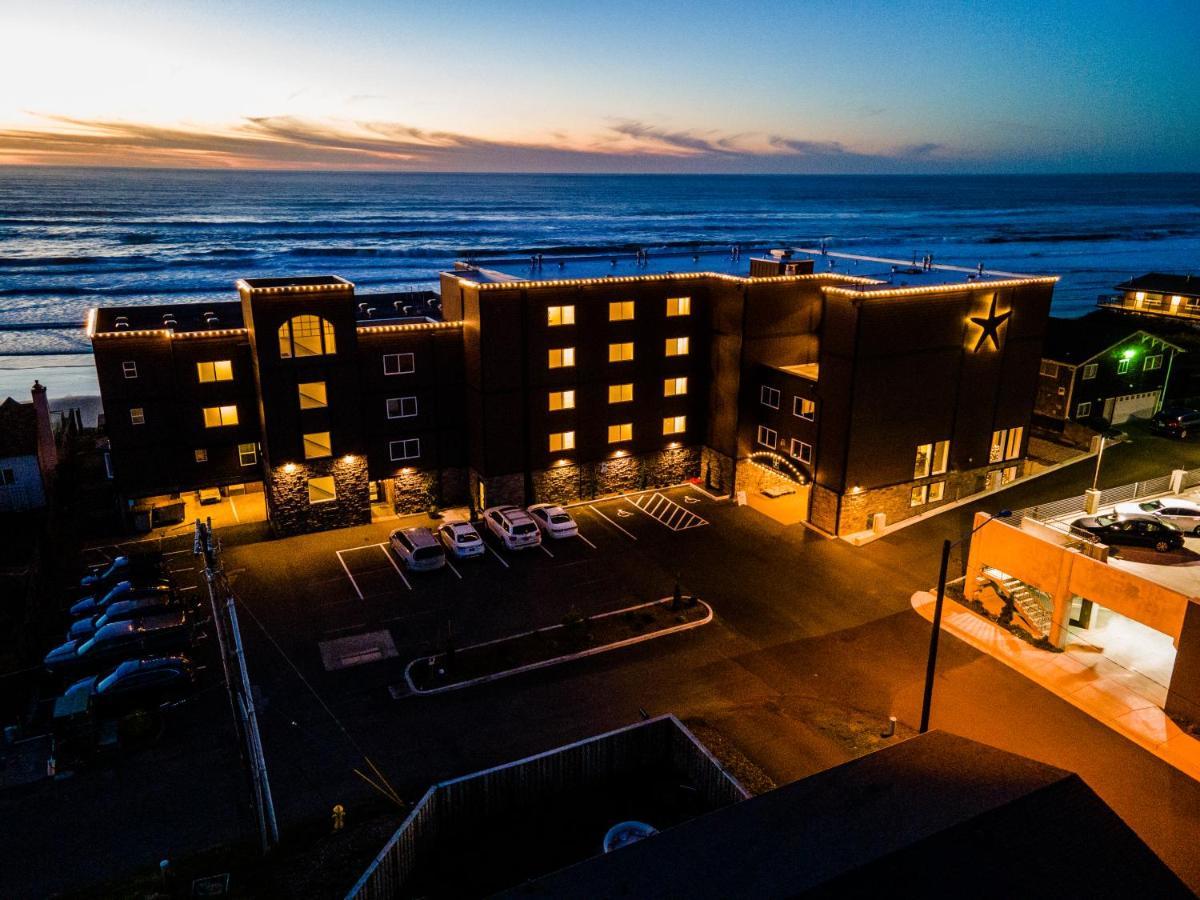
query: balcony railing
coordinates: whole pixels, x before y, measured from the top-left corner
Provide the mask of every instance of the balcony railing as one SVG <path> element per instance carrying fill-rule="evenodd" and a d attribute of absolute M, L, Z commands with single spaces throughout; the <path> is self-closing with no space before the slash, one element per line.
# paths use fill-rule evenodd
<path fill-rule="evenodd" d="M 1200 300 L 1194 304 L 1188 300 L 1183 301 L 1173 309 L 1169 301 L 1143 300 L 1140 306 L 1133 296 L 1103 294 L 1098 296 L 1097 305 L 1102 308 L 1119 309 L 1149 315 L 1156 315 L 1192 319 L 1200 319 Z"/>

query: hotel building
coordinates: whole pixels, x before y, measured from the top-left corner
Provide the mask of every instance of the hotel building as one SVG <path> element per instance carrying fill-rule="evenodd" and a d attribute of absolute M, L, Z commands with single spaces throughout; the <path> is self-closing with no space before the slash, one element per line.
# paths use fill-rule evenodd
<path fill-rule="evenodd" d="M 717 492 L 730 492 L 786 522 L 804 521 L 829 534 L 844 534 L 905 518 L 1021 475 L 1054 278 L 926 266 L 808 251 L 776 252 L 750 261 L 727 253 L 461 263 L 441 276 L 441 303 L 393 314 L 402 301 L 356 293 L 340 278 L 248 279 L 238 283 L 240 302 L 98 309 L 90 321 L 118 491 L 129 500 L 209 489 L 264 491 L 266 512 L 279 534 L 366 522 L 374 513 L 412 512 L 438 505 L 567 501 L 697 479 Z"/>

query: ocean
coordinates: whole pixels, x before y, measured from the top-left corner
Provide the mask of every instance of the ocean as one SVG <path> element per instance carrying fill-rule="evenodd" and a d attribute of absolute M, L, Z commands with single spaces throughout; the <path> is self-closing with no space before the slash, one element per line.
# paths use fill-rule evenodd
<path fill-rule="evenodd" d="M 35 376 L 59 399 L 98 393 L 82 325 L 90 306 L 234 299 L 236 278 L 323 273 L 341 274 L 366 291 L 436 288 L 437 273 L 458 259 L 641 247 L 810 246 L 824 239 L 830 250 L 912 259 L 932 252 L 937 262 L 1063 276 L 1055 292 L 1055 314 L 1082 315 L 1118 281 L 1147 271 L 1200 271 L 1200 175 L 942 176 L 607 176 L 460 174 L 291 173 L 33 168 L 0 168 L 0 396 L 26 397 Z"/>

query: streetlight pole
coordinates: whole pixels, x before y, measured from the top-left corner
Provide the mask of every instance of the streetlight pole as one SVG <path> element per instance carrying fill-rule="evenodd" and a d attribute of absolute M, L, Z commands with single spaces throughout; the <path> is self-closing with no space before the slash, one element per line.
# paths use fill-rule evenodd
<path fill-rule="evenodd" d="M 927 733 L 929 726 L 938 648 L 950 555 L 953 547 L 966 541 L 980 529 L 994 519 L 1009 517 L 1012 511 L 1004 509 L 990 516 L 957 541 L 944 540 L 942 551 L 936 597 L 928 655 L 919 733 Z"/>

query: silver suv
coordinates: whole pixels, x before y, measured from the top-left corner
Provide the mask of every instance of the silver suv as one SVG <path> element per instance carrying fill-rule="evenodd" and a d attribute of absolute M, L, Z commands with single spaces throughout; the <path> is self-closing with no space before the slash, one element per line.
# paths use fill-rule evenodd
<path fill-rule="evenodd" d="M 484 511 L 484 520 L 488 529 L 501 540 L 507 549 L 512 550 L 541 545 L 541 534 L 535 520 L 521 507 L 508 505 L 489 508 Z"/>
<path fill-rule="evenodd" d="M 424 571 L 440 569 L 446 564 L 444 548 L 427 527 L 411 527 L 392 531 L 389 537 L 389 544 L 409 571 Z"/>

